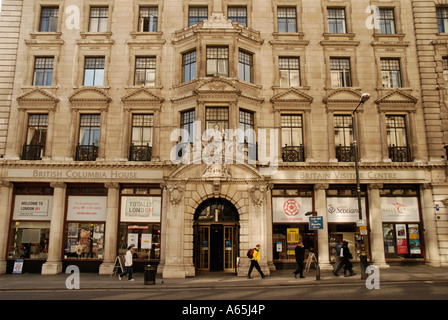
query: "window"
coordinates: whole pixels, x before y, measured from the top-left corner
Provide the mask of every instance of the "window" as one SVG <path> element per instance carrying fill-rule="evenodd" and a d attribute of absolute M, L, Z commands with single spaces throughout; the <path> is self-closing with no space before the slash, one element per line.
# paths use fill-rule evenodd
<path fill-rule="evenodd" d="M 206 130 L 211 129 L 219 130 L 220 131 L 224 133 L 224 129 L 225 130 L 229 128 L 229 111 L 227 107 L 210 107 L 206 108 Z"/>
<path fill-rule="evenodd" d="M 102 86 L 104 81 L 104 69 L 105 57 L 86 57 L 85 61 L 84 84 L 86 86 Z"/>
<path fill-rule="evenodd" d="M 134 114 L 132 117 L 132 126 L 130 160 L 133 161 L 151 161 L 152 151 L 154 118 L 153 114 Z"/>
<path fill-rule="evenodd" d="M 100 114 L 84 114 L 80 116 L 79 144 L 77 147 L 76 161 L 95 161 L 98 155 L 98 150 L 100 134 Z"/>
<path fill-rule="evenodd" d="M 36 57 L 35 59 L 33 84 L 36 86 L 51 86 L 52 84 L 53 71 L 54 61 L 54 57 Z"/>
<path fill-rule="evenodd" d="M 279 57 L 279 71 L 280 87 L 296 87 L 300 86 L 300 62 L 299 58 L 289 57 Z"/>
<path fill-rule="evenodd" d="M 382 87 L 387 88 L 393 88 L 402 86 L 400 66 L 400 59 L 381 59 L 381 69 Z"/>
<path fill-rule="evenodd" d="M 351 115 L 334 115 L 334 134 L 336 150 L 336 158 L 341 162 L 347 162 L 354 161 L 354 149 L 352 145 L 353 143 L 352 120 Z"/>
<path fill-rule="evenodd" d="M 296 10 L 295 8 L 285 7 L 280 7 L 277 12 L 278 18 L 277 16 L 278 22 L 278 32 L 287 33 L 293 33 L 297 32 L 297 17 Z"/>
<path fill-rule="evenodd" d="M 206 51 L 207 59 L 207 70 L 206 72 L 207 76 L 221 76 L 228 77 L 229 73 L 229 67 L 228 69 L 229 61 L 229 55 L 227 47 L 207 47 L 207 53 Z"/>
<path fill-rule="evenodd" d="M 156 64 L 156 57 L 136 57 L 135 70 L 135 74 L 134 85 L 155 86 Z"/>
<path fill-rule="evenodd" d="M 395 34 L 396 32 L 395 28 L 394 9 L 381 9 L 380 7 L 379 12 L 379 33 L 382 34 Z"/>
<path fill-rule="evenodd" d="M 107 32 L 108 16 L 108 8 L 106 7 L 91 7 L 90 10 L 89 31 L 90 32 Z"/>
<path fill-rule="evenodd" d="M 386 119 L 387 141 L 389 150 L 389 157 L 392 161 L 397 162 L 403 162 L 410 161 L 410 155 L 407 141 L 406 126 L 406 120 L 405 116 L 388 115 Z"/>
<path fill-rule="evenodd" d="M 57 7 L 42 7 L 41 9 L 41 13 L 39 27 L 39 31 L 42 32 L 57 32 L 58 14 L 59 8 Z"/>
<path fill-rule="evenodd" d="M 254 117 L 254 113 L 249 111 L 244 110 L 240 110 L 239 113 L 239 129 L 243 132 L 243 136 L 239 137 L 239 142 L 242 143 L 246 143 L 255 144 L 255 136 Z"/>
<path fill-rule="evenodd" d="M 332 87 L 351 87 L 352 85 L 351 77 L 350 60 L 349 58 L 330 58 L 331 79 L 331 83 Z"/>
<path fill-rule="evenodd" d="M 41 160 L 44 155 L 46 142 L 48 121 L 48 114 L 29 114 L 28 120 L 26 142 L 23 147 L 22 160 Z"/>
<path fill-rule="evenodd" d="M 230 19 L 232 21 L 238 22 L 240 25 L 247 26 L 247 8 L 245 7 L 228 7 L 228 19 Z"/>
<path fill-rule="evenodd" d="M 182 82 L 185 82 L 193 80 L 196 78 L 196 50 L 195 50 L 182 54 Z"/>
<path fill-rule="evenodd" d="M 193 143 L 194 141 L 194 132 L 195 128 L 194 124 L 195 120 L 195 110 L 188 110 L 190 111 L 185 111 L 181 113 L 181 129 L 187 130 L 188 134 L 188 142 Z"/>
<path fill-rule="evenodd" d="M 328 18 L 327 16 L 328 22 L 328 32 L 331 33 L 345 33 L 347 32 L 346 28 L 345 9 L 343 8 L 328 8 L 327 12 Z"/>
<path fill-rule="evenodd" d="M 304 161 L 303 134 L 303 128 L 302 115 L 281 115 L 281 133 L 282 153 L 282 157 L 283 161 L 288 162 L 295 162 Z"/>
<path fill-rule="evenodd" d="M 443 77 L 446 84 L 448 81 L 448 56 L 447 58 L 446 56 L 442 58 L 443 75 Z"/>
<path fill-rule="evenodd" d="M 139 11 L 139 22 L 138 31 L 141 32 L 157 32 L 158 18 L 158 8 L 156 7 L 141 7 Z"/>
<path fill-rule="evenodd" d="M 252 82 L 253 62 L 253 55 L 244 51 L 240 50 L 239 53 L 239 79 L 248 82 Z"/>
<path fill-rule="evenodd" d="M 448 8 L 446 7 L 438 7 L 436 10 L 437 19 L 438 31 L 440 33 L 446 33 L 448 30 Z"/>
<path fill-rule="evenodd" d="M 189 10 L 189 19 L 188 26 L 191 26 L 208 18 L 208 8 L 206 7 L 190 7 Z"/>

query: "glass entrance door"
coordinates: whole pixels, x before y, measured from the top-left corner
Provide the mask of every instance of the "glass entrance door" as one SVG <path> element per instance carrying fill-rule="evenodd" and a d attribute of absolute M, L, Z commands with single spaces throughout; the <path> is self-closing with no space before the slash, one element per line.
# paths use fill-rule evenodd
<path fill-rule="evenodd" d="M 236 270 L 236 261 L 238 253 L 239 237 L 239 216 L 237 211 L 233 204 L 226 199 L 218 198 L 211 198 L 203 202 L 197 209 L 195 215 L 194 257 L 195 265 L 197 270 L 235 272 Z"/>
<path fill-rule="evenodd" d="M 234 225 L 227 226 L 229 225 L 211 224 L 213 225 L 199 225 L 196 229 L 195 259 L 197 269 L 201 271 L 218 271 L 233 272 L 236 268 L 236 261 L 238 249 L 238 226 Z"/>

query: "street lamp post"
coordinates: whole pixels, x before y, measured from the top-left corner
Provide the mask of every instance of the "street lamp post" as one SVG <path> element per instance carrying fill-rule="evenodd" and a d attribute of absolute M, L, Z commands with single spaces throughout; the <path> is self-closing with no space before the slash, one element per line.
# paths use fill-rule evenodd
<path fill-rule="evenodd" d="M 360 184 L 359 171 L 359 166 L 357 138 L 357 127 L 355 119 L 355 114 L 359 106 L 364 103 L 370 98 L 370 94 L 366 93 L 363 93 L 357 106 L 352 113 L 353 142 L 355 159 L 356 184 L 357 195 L 359 218 L 361 221 L 363 217 L 362 213 L 361 196 Z M 361 232 L 361 228 L 359 225 L 359 234 L 361 241 L 360 240 L 361 246 L 360 260 L 361 274 L 361 278 L 366 279 L 367 255 L 365 249 L 364 238 Z"/>

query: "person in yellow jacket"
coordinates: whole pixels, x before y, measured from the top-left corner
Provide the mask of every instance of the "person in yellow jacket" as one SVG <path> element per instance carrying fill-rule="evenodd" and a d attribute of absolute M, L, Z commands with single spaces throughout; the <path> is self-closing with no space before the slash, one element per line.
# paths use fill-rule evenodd
<path fill-rule="evenodd" d="M 256 268 L 256 269 L 260 274 L 263 279 L 265 276 L 262 271 L 259 265 L 260 257 L 260 251 L 261 245 L 259 244 L 258 243 L 254 249 L 253 255 L 249 262 L 251 262 L 247 278 L 250 279 L 251 277 L 251 273 L 254 267 Z"/>

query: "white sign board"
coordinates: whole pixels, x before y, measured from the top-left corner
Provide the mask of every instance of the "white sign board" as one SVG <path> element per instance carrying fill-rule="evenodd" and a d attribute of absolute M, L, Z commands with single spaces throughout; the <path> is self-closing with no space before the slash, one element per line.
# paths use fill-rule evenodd
<path fill-rule="evenodd" d="M 359 218 L 358 199 L 355 197 L 327 197 L 327 218 L 328 223 L 355 223 Z M 361 202 L 362 214 L 364 220 L 366 216 L 365 198 L 361 197 Z"/>
<path fill-rule="evenodd" d="M 418 199 L 415 197 L 381 197 L 381 202 L 382 222 L 419 222 L 419 212 Z"/>
<path fill-rule="evenodd" d="M 15 196 L 14 209 L 13 220 L 51 220 L 51 216 L 52 196 L 34 196 L 19 195 Z"/>
<path fill-rule="evenodd" d="M 304 214 L 311 211 L 312 211 L 312 198 L 308 197 L 272 197 L 273 207 L 273 223 L 309 223 L 309 217 Z"/>
<path fill-rule="evenodd" d="M 141 197 L 123 196 L 121 199 L 121 222 L 154 222 L 156 223 L 161 221 L 161 197 Z"/>
<path fill-rule="evenodd" d="M 69 196 L 68 200 L 67 215 L 67 221 L 106 221 L 107 196 Z"/>

